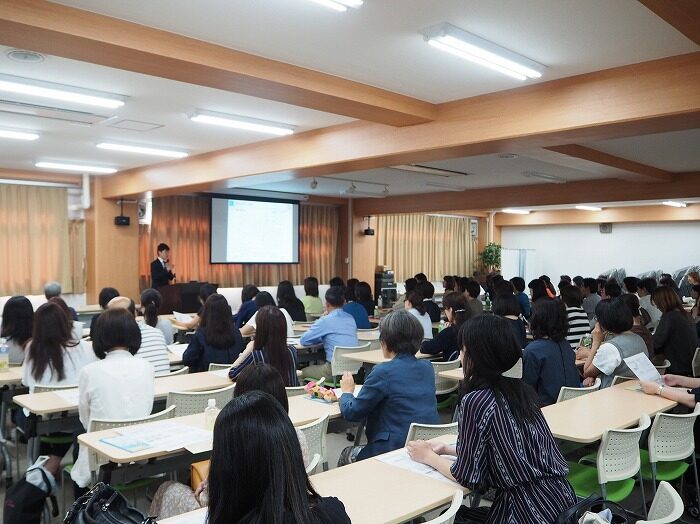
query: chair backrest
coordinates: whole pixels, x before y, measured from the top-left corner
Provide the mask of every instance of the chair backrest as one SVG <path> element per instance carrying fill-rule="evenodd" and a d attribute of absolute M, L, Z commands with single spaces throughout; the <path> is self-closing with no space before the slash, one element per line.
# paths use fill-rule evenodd
<path fill-rule="evenodd" d="M 351 347 L 335 346 L 331 362 L 331 368 L 334 377 L 341 376 L 345 371 L 356 374 L 362 366 L 362 362 L 345 359 L 343 356 L 351 353 L 364 351 L 368 350 L 370 346 L 370 342 L 365 343 L 355 347 Z"/>
<path fill-rule="evenodd" d="M 285 392 L 286 390 L 287 397 L 300 396 L 305 394 L 306 393 L 305 386 L 299 386 L 297 387 L 285 387 Z"/>
<path fill-rule="evenodd" d="M 321 457 L 319 453 L 313 455 L 313 457 L 309 463 L 306 467 L 306 471 L 307 475 L 311 475 L 315 473 L 319 465 Z"/>
<path fill-rule="evenodd" d="M 640 470 L 640 462 L 639 441 L 643 432 L 650 426 L 651 422 L 648 414 L 641 414 L 638 427 L 627 429 L 608 429 L 603 434 L 597 457 L 597 467 L 599 484 L 604 484 L 608 482 L 631 478 Z"/>
<path fill-rule="evenodd" d="M 33 391 L 34 393 L 53 392 L 64 390 L 73 389 L 78 388 L 77 384 L 73 385 L 59 386 L 39 385 L 35 385 Z"/>
<path fill-rule="evenodd" d="M 557 399 L 557 403 L 572 399 L 590 393 L 599 389 L 601 382 L 601 378 L 596 378 L 594 384 L 588 387 L 582 387 L 578 388 L 563 386 L 561 387 L 559 395 Z"/>
<path fill-rule="evenodd" d="M 185 366 L 180 369 L 169 373 L 164 376 L 174 376 L 188 374 L 190 368 L 187 366 Z"/>
<path fill-rule="evenodd" d="M 415 440 L 430 440 L 430 439 L 445 435 L 458 435 L 458 425 L 457 421 L 452 423 L 434 425 L 415 423 L 411 423 L 406 440 L 406 444 Z"/>
<path fill-rule="evenodd" d="M 692 361 L 692 368 L 693 376 L 696 377 L 700 376 L 700 348 L 696 348 Z"/>
<path fill-rule="evenodd" d="M 663 461 L 675 461 L 684 459 L 694 454 L 694 439 L 693 430 L 695 421 L 700 414 L 700 404 L 696 404 L 693 412 L 686 414 L 673 414 L 661 413 L 657 414 L 651 428 L 648 441 L 649 445 L 649 458 L 652 463 Z"/>
<path fill-rule="evenodd" d="M 374 332 L 378 333 L 379 331 L 379 326 L 374 326 L 376 327 L 368 328 L 357 328 L 357 331 L 360 332 Z"/>
<path fill-rule="evenodd" d="M 461 490 L 456 490 L 453 497 L 452 502 L 448 510 L 436 518 L 432 520 L 426 522 L 426 524 L 453 524 L 455 520 L 457 512 L 458 512 L 462 504 L 464 497 L 464 495 Z"/>
<path fill-rule="evenodd" d="M 683 514 L 685 509 L 683 501 L 677 491 L 666 481 L 661 481 L 657 490 L 653 501 L 650 508 L 647 520 L 638 520 L 636 524 L 670 524 L 678 521 Z"/>
<path fill-rule="evenodd" d="M 318 454 L 321 458 L 318 468 L 319 470 L 327 460 L 326 441 L 326 435 L 328 427 L 329 416 L 326 415 L 313 422 L 302 426 L 295 427 L 297 430 L 303 434 L 306 439 L 308 450 L 310 454 Z"/>
<path fill-rule="evenodd" d="M 227 370 L 231 368 L 233 364 L 224 364 L 210 363 L 209 366 L 208 371 Z"/>
<path fill-rule="evenodd" d="M 620 383 L 629 381 L 636 380 L 635 378 L 616 375 L 615 375 L 611 384 L 611 386 L 614 386 Z"/>
<path fill-rule="evenodd" d="M 222 409 L 232 399 L 233 395 L 234 383 L 229 386 L 219 389 L 197 392 L 169 392 L 167 397 L 166 406 L 168 407 L 175 406 L 175 417 L 203 413 L 208 403 L 208 399 L 215 399 L 217 408 Z"/>
<path fill-rule="evenodd" d="M 439 376 L 439 373 L 443 371 L 447 371 L 459 368 L 461 364 L 460 360 L 453 360 L 455 361 L 443 362 L 431 361 L 433 368 L 435 378 L 436 394 L 437 395 L 447 394 L 457 390 L 459 383 L 453 379 L 445 378 Z"/>
<path fill-rule="evenodd" d="M 664 360 L 663 364 L 658 366 L 654 366 L 661 375 L 665 374 L 665 373 L 667 369 L 671 364 L 669 360 Z"/>

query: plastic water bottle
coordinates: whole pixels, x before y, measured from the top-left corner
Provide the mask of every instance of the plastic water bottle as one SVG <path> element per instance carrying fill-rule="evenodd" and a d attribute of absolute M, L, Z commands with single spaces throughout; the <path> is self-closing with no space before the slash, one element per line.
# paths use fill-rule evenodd
<path fill-rule="evenodd" d="M 491 311 L 491 309 L 492 307 L 490 298 L 488 294 L 487 293 L 485 298 L 484 305 L 484 311 Z"/>
<path fill-rule="evenodd" d="M 204 411 L 205 417 L 205 426 L 208 431 L 213 431 L 216 419 L 220 411 L 220 410 L 216 405 L 216 399 L 208 399 L 208 404 Z"/>
<path fill-rule="evenodd" d="M 5 372 L 9 371 L 9 348 L 7 342 L 5 338 L 0 338 L 0 372 Z"/>

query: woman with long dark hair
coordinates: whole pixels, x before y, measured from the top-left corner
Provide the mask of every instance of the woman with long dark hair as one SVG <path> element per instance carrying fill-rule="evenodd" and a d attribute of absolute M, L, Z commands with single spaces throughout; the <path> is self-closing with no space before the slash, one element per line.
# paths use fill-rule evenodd
<path fill-rule="evenodd" d="M 494 315 L 481 315 L 464 324 L 459 334 L 464 375 L 461 388 L 464 394 L 458 412 L 459 429 L 457 446 L 416 440 L 408 444 L 408 452 L 414 460 L 431 466 L 447 477 L 470 489 L 495 488 L 496 494 L 491 508 L 461 508 L 455 522 L 470 522 L 536 524 L 555 522 L 560 512 L 574 504 L 577 497 L 566 479 L 568 467 L 557 446 L 539 407 L 537 397 L 531 387 L 513 375 L 522 354 L 506 320 Z M 457 455 L 456 463 L 445 459 L 443 455 Z"/>
<path fill-rule="evenodd" d="M 25 356 L 25 349 L 32 336 L 34 311 L 31 302 L 25 296 L 15 296 L 8 299 L 4 306 L 2 316 L 2 324 L 0 332 L 0 336 L 6 339 L 9 352 L 9 361 L 11 365 L 19 365 L 23 363 Z"/>
<path fill-rule="evenodd" d="M 241 305 L 237 313 L 232 316 L 236 327 L 240 329 L 252 316 L 257 309 L 254 299 L 256 295 L 260 292 L 256 285 L 248 284 L 242 288 L 241 295 Z"/>
<path fill-rule="evenodd" d="M 150 326 L 159 329 L 163 334 L 165 339 L 166 345 L 172 344 L 174 339 L 174 332 L 172 324 L 170 320 L 159 318 L 158 313 L 162 304 L 162 296 L 160 292 L 155 289 L 150 288 L 143 291 L 140 298 L 144 317 L 144 322 Z"/>
<path fill-rule="evenodd" d="M 235 398 L 225 406 L 217 418 L 214 429 L 213 448 L 208 486 L 209 494 L 208 523 L 213 524 L 228 524 L 232 522 L 303 524 L 342 524 L 350 522 L 343 505 L 338 499 L 322 497 L 315 491 L 305 472 L 301 451 L 294 427 L 284 409 L 271 395 L 258 391 L 253 391 Z"/>
<path fill-rule="evenodd" d="M 291 282 L 285 279 L 278 284 L 277 293 L 277 304 L 279 308 L 286 310 L 294 321 L 306 321 L 306 314 L 303 302 L 297 297 L 293 286 Z"/>
<path fill-rule="evenodd" d="M 297 358 L 297 351 L 295 346 L 287 344 L 287 327 L 285 318 L 280 309 L 274 306 L 269 305 L 258 310 L 256 314 L 256 324 L 255 339 L 247 344 L 246 348 L 235 361 L 229 373 L 229 378 L 234 379 L 248 366 L 252 364 L 263 363 L 269 364 L 278 371 L 283 378 L 286 387 L 298 386 L 298 380 L 296 372 Z"/>
<path fill-rule="evenodd" d="M 416 291 L 412 291 L 406 295 L 404 302 L 404 307 L 407 311 L 418 319 L 424 331 L 424 340 L 432 340 L 433 336 L 432 331 L 432 323 L 426 310 L 422 295 Z"/>
<path fill-rule="evenodd" d="M 550 298 L 547 289 L 547 285 L 543 280 L 539 279 L 534 279 L 529 282 L 528 287 L 530 292 L 531 302 L 533 303 L 543 298 Z"/>
<path fill-rule="evenodd" d="M 200 325 L 183 355 L 183 364 L 190 367 L 191 372 L 207 371 L 210 363 L 230 364 L 234 362 L 244 348 L 244 342 L 239 330 L 235 328 L 231 313 L 231 309 L 225 297 L 219 294 L 212 294 L 207 300 L 204 306 Z"/>

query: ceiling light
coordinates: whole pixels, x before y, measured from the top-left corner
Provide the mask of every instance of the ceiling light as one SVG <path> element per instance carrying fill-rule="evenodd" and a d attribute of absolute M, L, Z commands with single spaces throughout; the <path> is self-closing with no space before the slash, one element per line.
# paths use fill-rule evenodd
<path fill-rule="evenodd" d="M 337 11 L 342 12 L 346 11 L 348 7 L 354 8 L 358 8 L 362 6 L 364 0 L 310 0 L 316 3 Z"/>
<path fill-rule="evenodd" d="M 288 125 L 236 115 L 229 115 L 207 111 L 197 111 L 190 119 L 195 122 L 203 123 L 233 128 L 258 132 L 280 136 L 289 135 L 294 134 L 294 127 Z"/>
<path fill-rule="evenodd" d="M 81 173 L 108 174 L 114 174 L 118 169 L 98 166 L 94 166 L 75 164 L 52 162 L 36 162 L 35 166 L 39 168 L 74 172 Z"/>
<path fill-rule="evenodd" d="M 29 186 L 50 187 L 73 188 L 79 187 L 75 184 L 63 183 L 58 182 L 38 181 L 33 180 L 11 179 L 0 179 L 0 184 L 7 185 L 18 185 Z"/>
<path fill-rule="evenodd" d="M 40 53 L 35 52 L 26 50 L 15 49 L 11 49 L 6 52 L 6 56 L 11 60 L 16 62 L 29 63 L 40 63 L 44 61 L 45 57 Z"/>
<path fill-rule="evenodd" d="M 318 186 L 318 182 L 315 177 L 313 179 L 310 185 L 311 189 L 316 189 Z"/>
<path fill-rule="evenodd" d="M 576 204 L 575 209 L 579 210 L 588 211 L 600 211 L 603 209 L 600 207 L 588 205 L 577 205 Z"/>
<path fill-rule="evenodd" d="M 551 183 L 566 183 L 566 179 L 558 176 L 540 172 L 534 171 L 526 171 L 521 174 L 527 178 L 535 178 L 544 180 Z"/>
<path fill-rule="evenodd" d="M 0 129 L 0 138 L 4 138 L 22 140 L 30 141 L 38 139 L 40 135 L 34 132 L 18 131 L 6 129 Z"/>
<path fill-rule="evenodd" d="M 526 215 L 531 214 L 529 210 L 518 209 L 512 208 L 506 208 L 502 209 L 502 213 L 513 214 Z"/>
<path fill-rule="evenodd" d="M 390 166 L 390 169 L 392 169 L 415 172 L 440 176 L 444 177 L 448 177 L 456 175 L 468 176 L 473 173 L 437 168 L 416 164 L 409 164 L 405 165 Z"/>
<path fill-rule="evenodd" d="M 424 185 L 428 187 L 432 187 L 439 188 L 446 191 L 450 191 L 461 192 L 465 190 L 467 188 L 433 182 L 426 182 Z"/>
<path fill-rule="evenodd" d="M 666 201 L 662 202 L 662 204 L 667 206 L 679 208 L 683 208 L 687 207 L 687 204 L 683 202 L 673 201 Z"/>
<path fill-rule="evenodd" d="M 125 97 L 117 95 L 70 86 L 0 74 L 0 91 L 4 92 L 75 103 L 77 104 L 95 106 L 114 109 L 123 106 L 125 102 Z"/>
<path fill-rule="evenodd" d="M 540 78 L 546 68 L 541 64 L 448 23 L 443 23 L 426 29 L 424 33 L 425 40 L 432 46 L 441 50 L 478 64 L 519 80 L 525 80 L 529 78 Z"/>
<path fill-rule="evenodd" d="M 126 152 L 141 154 L 155 156 L 159 156 L 171 158 L 184 158 L 190 155 L 187 152 L 175 150 L 157 148 L 146 146 L 139 146 L 126 144 L 107 142 L 102 142 L 97 144 L 97 147 L 101 149 Z"/>

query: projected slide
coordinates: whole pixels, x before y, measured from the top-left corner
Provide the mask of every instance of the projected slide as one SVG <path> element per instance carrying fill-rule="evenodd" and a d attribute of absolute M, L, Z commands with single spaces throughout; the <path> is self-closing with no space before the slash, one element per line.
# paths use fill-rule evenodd
<path fill-rule="evenodd" d="M 221 198 L 212 198 L 211 241 L 211 263 L 298 263 L 299 224 L 298 220 L 299 208 L 298 203 L 252 200 L 236 198 L 225 199 Z"/>

